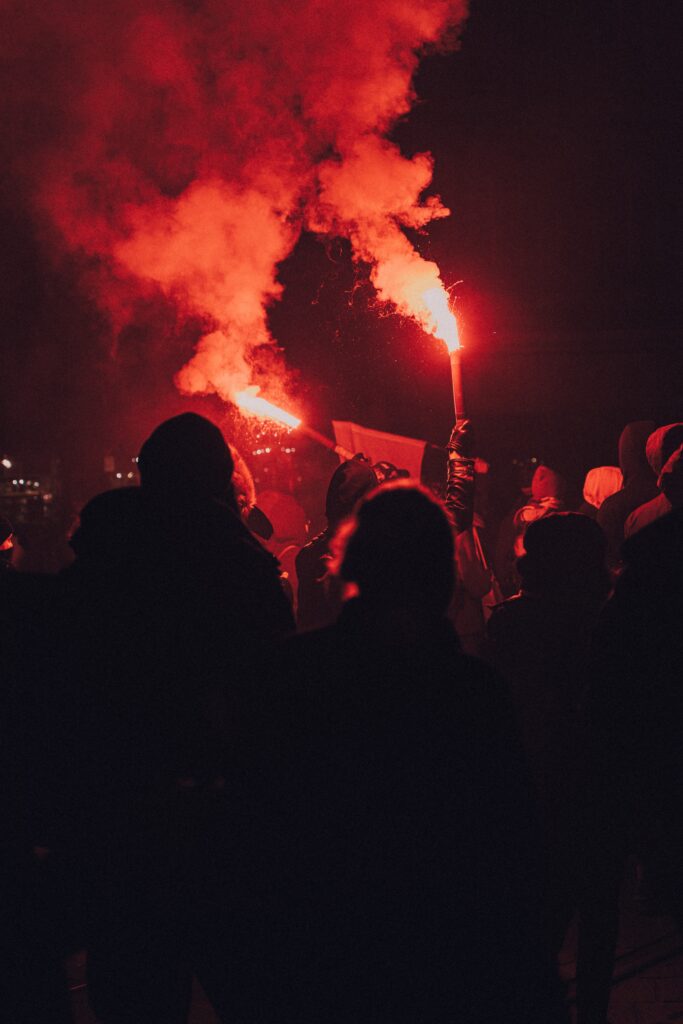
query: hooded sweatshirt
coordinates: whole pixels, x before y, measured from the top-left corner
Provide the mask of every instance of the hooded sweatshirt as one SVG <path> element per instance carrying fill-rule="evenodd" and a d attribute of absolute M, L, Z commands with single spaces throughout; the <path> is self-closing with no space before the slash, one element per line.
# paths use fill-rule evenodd
<path fill-rule="evenodd" d="M 620 560 L 620 552 L 624 537 L 624 525 L 629 515 L 637 508 L 657 495 L 656 479 L 646 457 L 645 446 L 648 438 L 654 429 L 654 424 L 650 421 L 635 421 L 624 427 L 619 440 L 619 463 L 624 479 L 623 488 L 604 500 L 597 514 L 597 521 L 605 533 L 608 543 L 608 561 L 611 567 L 617 566 Z"/>
<path fill-rule="evenodd" d="M 585 502 L 598 511 L 606 499 L 620 490 L 623 484 L 623 476 L 620 468 L 613 466 L 602 466 L 590 469 L 586 476 L 583 489 L 583 497 Z"/>
<path fill-rule="evenodd" d="M 654 476 L 659 479 L 665 465 L 683 442 L 683 421 L 663 426 L 652 432 L 648 438 L 646 445 L 646 456 Z M 664 491 L 659 491 L 656 496 L 633 511 L 625 522 L 624 537 L 630 537 L 646 526 L 670 512 L 673 506 Z"/>
<path fill-rule="evenodd" d="M 554 513 L 563 511 L 565 507 L 563 498 L 566 488 L 565 480 L 555 471 L 544 465 L 539 465 L 534 474 L 531 484 L 532 501 L 518 510 L 513 518 L 516 531 L 514 546 L 514 553 L 518 557 L 524 554 L 524 546 L 523 539 L 525 531 L 529 524 Z"/>

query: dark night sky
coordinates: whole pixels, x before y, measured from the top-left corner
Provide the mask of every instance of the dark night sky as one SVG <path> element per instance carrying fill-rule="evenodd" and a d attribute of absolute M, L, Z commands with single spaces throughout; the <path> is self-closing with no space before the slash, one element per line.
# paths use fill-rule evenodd
<path fill-rule="evenodd" d="M 596 464 L 613 461 L 619 429 L 626 420 L 650 416 L 660 422 L 683 418 L 679 208 L 681 144 L 677 4 L 548 0 L 518 4 L 474 0 L 458 53 L 425 59 L 416 80 L 419 104 L 393 133 L 407 153 L 430 149 L 435 158 L 434 187 L 454 213 L 416 241 L 423 255 L 436 259 L 455 296 L 463 325 L 468 412 L 476 419 L 483 453 L 498 460 L 513 450 L 540 454 L 575 475 Z M 6 190 L 0 215 L 5 239 L 0 270 L 3 345 L 0 445 L 44 464 L 52 453 L 94 465 L 107 447 L 134 448 L 159 418 L 189 405 L 173 391 L 172 376 L 192 346 L 189 328 L 178 338 L 172 314 L 149 309 L 150 328 L 127 332 L 114 360 L 98 339 L 101 318 L 80 295 L 68 267 L 56 272 L 44 259 L 27 217 Z M 344 245 L 304 238 L 280 272 L 288 291 L 270 321 L 300 377 L 302 400 L 312 422 L 324 428 L 332 416 L 443 442 L 450 426 L 448 364 L 439 344 L 396 316 L 378 315 L 369 286 L 359 282 Z"/>

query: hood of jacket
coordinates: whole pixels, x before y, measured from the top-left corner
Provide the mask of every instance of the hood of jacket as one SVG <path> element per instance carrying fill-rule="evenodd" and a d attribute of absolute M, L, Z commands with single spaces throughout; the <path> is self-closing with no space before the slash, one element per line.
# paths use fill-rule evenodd
<path fill-rule="evenodd" d="M 647 440 L 645 449 L 647 460 L 655 476 L 658 477 L 671 456 L 683 442 L 683 422 L 669 424 L 661 427 L 651 433 Z"/>

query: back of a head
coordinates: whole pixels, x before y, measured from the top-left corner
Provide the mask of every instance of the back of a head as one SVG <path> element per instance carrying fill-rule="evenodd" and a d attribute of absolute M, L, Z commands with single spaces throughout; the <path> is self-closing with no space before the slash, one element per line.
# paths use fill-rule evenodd
<path fill-rule="evenodd" d="M 565 481 L 559 473 L 544 465 L 539 465 L 536 470 L 532 479 L 531 486 L 531 491 L 533 500 L 540 501 L 545 498 L 551 498 L 562 499 L 565 493 L 566 487 Z"/>
<path fill-rule="evenodd" d="M 607 542 L 603 531 L 595 521 L 584 515 L 569 512 L 553 514 L 538 520 L 530 525 L 525 536 L 525 554 L 517 561 L 524 591 L 552 597 L 593 601 L 606 598 L 610 588 L 610 580 L 606 565 Z"/>
<path fill-rule="evenodd" d="M 650 477 L 652 472 L 645 453 L 645 448 L 648 438 L 656 428 L 653 421 L 647 421 L 633 421 L 625 426 L 619 438 L 618 448 L 619 464 L 626 482 L 633 477 L 641 476 Z"/>
<path fill-rule="evenodd" d="M 444 507 L 420 485 L 406 481 L 398 481 L 387 484 L 371 493 L 358 506 L 342 550 L 339 571 L 342 578 L 357 585 L 362 599 L 392 607 L 414 608 L 433 614 L 444 614 L 451 599 L 454 582 L 454 549 L 452 527 Z"/>
<path fill-rule="evenodd" d="M 148 494 L 165 498 L 188 499 L 217 499 L 234 504 L 234 497 L 232 485 L 233 459 L 220 429 L 207 419 L 194 413 L 184 413 L 165 421 L 156 428 L 142 446 L 138 460 L 142 488 Z"/>

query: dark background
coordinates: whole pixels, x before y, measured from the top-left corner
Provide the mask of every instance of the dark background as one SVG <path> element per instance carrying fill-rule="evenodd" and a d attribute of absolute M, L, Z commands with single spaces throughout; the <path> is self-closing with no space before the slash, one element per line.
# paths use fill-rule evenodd
<path fill-rule="evenodd" d="M 480 453 L 502 467 L 511 455 L 538 455 L 578 481 L 592 465 L 615 462 L 618 432 L 627 420 L 650 417 L 660 423 L 683 418 L 679 217 L 681 125 L 677 4 L 554 0 L 516 4 L 474 0 L 458 53 L 426 57 L 415 81 L 419 103 L 393 134 L 406 153 L 429 149 L 435 157 L 434 188 L 454 213 L 414 239 L 422 254 L 438 262 L 461 319 L 467 411 L 476 420 Z M 152 302 L 112 351 L 99 313 L 79 291 L 76 267 L 50 264 L 17 197 L 6 186 L 1 193 L 0 309 L 2 337 L 0 447 L 37 472 L 58 456 L 80 497 L 97 488 L 104 452 L 134 454 L 145 435 L 164 416 L 191 407 L 219 419 L 226 414 L 213 399 L 188 401 L 176 393 L 171 378 L 191 352 L 197 325 L 177 325 L 173 311 Z M 300 400 L 310 422 L 325 430 L 333 417 L 443 443 L 451 426 L 449 366 L 442 346 L 410 323 L 375 307 L 373 293 L 343 244 L 304 237 L 281 271 L 286 297 L 271 313 L 272 329 L 299 375 Z"/>

